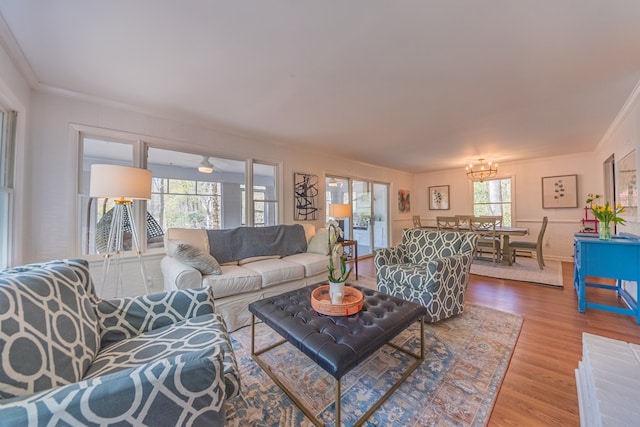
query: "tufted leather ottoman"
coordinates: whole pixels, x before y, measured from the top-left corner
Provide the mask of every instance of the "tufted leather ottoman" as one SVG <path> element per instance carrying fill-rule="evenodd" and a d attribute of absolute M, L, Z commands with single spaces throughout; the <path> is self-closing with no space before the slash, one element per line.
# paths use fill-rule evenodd
<path fill-rule="evenodd" d="M 364 294 L 364 303 L 362 311 L 350 316 L 329 316 L 318 313 L 312 308 L 310 298 L 314 285 L 251 303 L 248 308 L 252 314 L 252 356 L 261 367 L 307 416 L 317 425 L 321 425 L 320 421 L 286 388 L 259 357 L 259 355 L 285 342 L 291 343 L 335 378 L 336 393 L 335 391 L 336 425 L 340 425 L 340 378 L 384 345 L 388 344 L 417 359 L 407 369 L 401 379 L 363 415 L 356 425 L 363 423 L 404 381 L 423 360 L 424 340 L 424 317 L 427 311 L 423 306 L 369 289 L 354 286 Z M 421 322 L 420 353 L 416 354 L 388 342 L 417 320 Z M 256 317 L 279 333 L 285 339 L 264 349 L 256 350 L 254 346 L 255 321 Z"/>

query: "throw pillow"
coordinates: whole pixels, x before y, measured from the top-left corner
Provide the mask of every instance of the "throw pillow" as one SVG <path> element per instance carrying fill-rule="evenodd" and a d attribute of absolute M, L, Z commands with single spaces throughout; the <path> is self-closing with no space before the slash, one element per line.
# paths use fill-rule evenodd
<path fill-rule="evenodd" d="M 203 274 L 210 274 L 221 275 L 221 270 L 220 265 L 214 257 L 187 243 L 179 241 L 170 241 L 168 247 L 168 255 L 173 257 L 186 264 L 198 270 Z"/>
<path fill-rule="evenodd" d="M 308 245 L 307 250 L 308 253 L 314 253 L 322 255 L 329 255 L 328 230 L 325 228 L 320 228 L 312 238 Z"/>

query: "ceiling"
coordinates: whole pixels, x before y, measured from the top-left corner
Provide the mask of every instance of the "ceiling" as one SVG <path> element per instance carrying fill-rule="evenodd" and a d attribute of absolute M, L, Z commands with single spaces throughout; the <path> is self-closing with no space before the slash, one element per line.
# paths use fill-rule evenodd
<path fill-rule="evenodd" d="M 290 0 L 108 0 L 0 0 L 0 12 L 10 32 L 3 42 L 34 87 L 97 97 L 179 117 L 205 121 L 216 127 L 262 140 L 326 151 L 367 163 L 415 172 L 455 168 L 482 157 L 498 162 L 590 151 L 596 147 L 640 80 L 640 0 L 483 0 L 332 0 L 312 1 Z"/>

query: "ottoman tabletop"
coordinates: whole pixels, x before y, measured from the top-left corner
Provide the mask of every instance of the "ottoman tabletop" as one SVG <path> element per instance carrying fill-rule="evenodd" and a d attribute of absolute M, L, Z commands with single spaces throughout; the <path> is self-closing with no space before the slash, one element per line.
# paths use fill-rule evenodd
<path fill-rule="evenodd" d="M 330 316 L 317 313 L 311 306 L 311 293 L 318 285 L 306 287 L 254 302 L 249 305 L 249 311 L 277 332 L 335 378 L 339 380 L 345 374 L 417 320 L 426 315 L 426 307 L 366 288 L 350 285 L 360 290 L 364 297 L 363 309 L 354 315 L 346 316 Z"/>

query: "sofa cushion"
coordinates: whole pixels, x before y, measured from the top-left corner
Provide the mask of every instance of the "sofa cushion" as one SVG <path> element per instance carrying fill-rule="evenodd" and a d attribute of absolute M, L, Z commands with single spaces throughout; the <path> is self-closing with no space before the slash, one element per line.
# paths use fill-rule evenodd
<path fill-rule="evenodd" d="M 207 253 L 210 251 L 209 245 L 209 241 L 206 230 L 202 229 L 172 228 L 168 228 L 165 237 L 167 243 L 166 247 L 168 248 L 168 243 L 172 241 L 181 241 L 189 244 Z"/>
<path fill-rule="evenodd" d="M 258 256 L 241 259 L 236 263 L 241 266 L 247 264 L 258 261 L 269 259 L 278 259 L 282 257 L 279 255 L 270 255 L 266 256 Z"/>
<path fill-rule="evenodd" d="M 302 265 L 305 270 L 305 277 L 313 276 L 322 273 L 328 274 L 328 255 L 321 255 L 314 253 L 303 253 L 301 254 L 292 255 L 282 259 L 286 261 Z"/>
<path fill-rule="evenodd" d="M 200 357 L 201 353 L 210 353 L 217 348 L 223 352 L 223 368 L 225 384 L 225 393 L 228 398 L 235 397 L 239 392 L 239 379 L 237 375 L 237 367 L 224 322 L 219 314 L 214 313 L 191 318 L 175 324 L 149 331 L 132 338 L 121 341 L 103 350 L 96 358 L 86 375 L 85 379 L 91 379 L 147 364 L 156 360 L 172 358 L 181 355 L 192 355 L 188 357 Z"/>
<path fill-rule="evenodd" d="M 173 240 L 168 242 L 167 254 L 177 259 L 183 263 L 192 267 L 198 270 L 203 274 L 221 274 L 220 266 L 216 259 L 213 256 L 190 244 L 182 241 L 175 241 Z"/>
<path fill-rule="evenodd" d="M 0 274 L 0 347 L 2 366 L 0 373 L 0 397 L 5 398 L 32 393 L 79 381 L 97 354 L 99 346 L 98 323 L 91 299 L 84 290 L 88 287 L 83 284 L 75 270 L 78 266 L 71 267 L 62 260 L 15 272 Z"/>
<path fill-rule="evenodd" d="M 262 284 L 262 278 L 260 274 L 255 271 L 242 266 L 232 265 L 221 265 L 222 275 L 209 275 L 203 276 L 202 285 L 210 287 L 212 291 L 214 298 L 221 298 L 233 295 L 255 291 L 260 289 Z"/>
<path fill-rule="evenodd" d="M 325 228 L 320 228 L 317 232 L 311 239 L 308 245 L 307 250 L 308 253 L 313 253 L 321 255 L 328 255 L 329 251 L 328 230 Z"/>
<path fill-rule="evenodd" d="M 261 275 L 262 279 L 262 288 L 293 280 L 301 279 L 305 277 L 305 270 L 302 265 L 285 261 L 282 259 L 272 259 L 268 260 L 258 261 L 245 265 L 244 268 L 250 269 Z"/>

